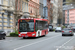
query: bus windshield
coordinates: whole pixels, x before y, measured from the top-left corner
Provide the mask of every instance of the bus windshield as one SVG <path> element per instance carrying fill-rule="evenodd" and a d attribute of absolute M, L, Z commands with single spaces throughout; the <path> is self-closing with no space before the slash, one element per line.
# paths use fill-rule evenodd
<path fill-rule="evenodd" d="M 32 20 L 27 21 L 25 20 L 21 20 L 20 24 L 19 25 L 19 32 L 34 32 L 34 21 Z"/>

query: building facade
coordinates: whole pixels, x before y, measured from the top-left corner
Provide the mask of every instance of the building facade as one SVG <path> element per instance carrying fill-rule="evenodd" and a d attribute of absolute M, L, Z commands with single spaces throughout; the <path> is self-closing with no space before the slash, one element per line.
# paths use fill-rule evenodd
<path fill-rule="evenodd" d="M 63 5 L 75 4 L 75 0 L 63 0 L 64 4 L 63 2 Z"/>
<path fill-rule="evenodd" d="M 15 1 L 14 4 L 15 2 L 14 10 L 15 8 L 14 13 L 14 29 L 18 30 L 17 23 L 18 23 L 18 19 L 22 18 L 20 19 L 24 18 L 28 18 L 29 16 L 29 9 L 28 4 L 29 0 L 13 0 Z"/>
<path fill-rule="evenodd" d="M 57 22 L 58 26 L 61 26 L 62 28 L 63 24 L 62 26 L 63 22 L 63 0 L 58 0 L 58 17 Z"/>
<path fill-rule="evenodd" d="M 14 13 L 13 11 L 14 16 L 13 19 L 14 17 L 13 23 L 14 21 L 13 27 L 14 31 L 17 30 L 18 30 L 18 25 L 17 27 L 18 19 L 20 19 L 21 18 L 23 14 L 22 9 L 22 0 L 13 0 L 14 2 Z"/>
<path fill-rule="evenodd" d="M 75 5 L 70 5 L 72 4 L 68 5 L 64 5 L 63 7 L 63 11 L 65 12 L 65 25 L 74 24 L 75 24 L 75 12 L 74 14 L 75 10 Z"/>
<path fill-rule="evenodd" d="M 70 10 L 65 10 L 65 24 L 75 24 L 75 12 L 74 14 L 75 10 L 75 9 L 68 9 Z M 69 16 L 68 17 L 68 15 L 69 15 Z"/>
<path fill-rule="evenodd" d="M 50 6 L 51 6 L 50 4 L 50 0 L 47 0 L 47 4 L 48 10 L 48 24 L 52 23 L 51 22 L 50 10 Z"/>
<path fill-rule="evenodd" d="M 48 19 L 48 9 L 47 4 L 47 0 L 43 0 L 43 17 L 44 19 Z"/>
<path fill-rule="evenodd" d="M 29 3 L 29 9 L 30 17 L 33 18 L 39 18 L 39 9 L 40 3 L 39 5 L 39 0 L 30 0 Z"/>
<path fill-rule="evenodd" d="M 64 2 L 66 2 L 66 0 L 63 0 L 63 4 L 64 5 L 66 4 Z"/>
<path fill-rule="evenodd" d="M 50 1 L 50 18 L 51 18 L 50 23 L 51 25 L 53 22 L 53 3 L 51 3 L 53 1 Z"/>
<path fill-rule="evenodd" d="M 39 5 L 40 3 L 39 10 L 39 14 L 42 18 L 43 16 L 43 0 L 39 0 Z"/>
<path fill-rule="evenodd" d="M 53 19 L 52 25 L 55 27 L 57 26 L 57 22 L 58 16 L 58 0 L 51 0 L 50 2 L 52 5 L 52 15 L 50 15 L 54 17 L 52 17 Z"/>
<path fill-rule="evenodd" d="M 10 4 L 9 0 L 0 0 L 0 30 L 2 30 L 6 32 L 7 34 L 7 35 L 11 32 L 13 31 L 13 10 L 15 10 L 11 7 L 10 7 L 9 3 Z M 11 4 L 13 4 L 12 2 Z M 9 8 L 8 9 L 8 7 L 9 7 Z"/>
<path fill-rule="evenodd" d="M 21 17 L 24 18 L 28 18 L 29 16 L 29 9 L 28 4 L 29 0 L 22 0 L 22 12 L 25 14 Z"/>
<path fill-rule="evenodd" d="M 51 0 L 50 3 L 52 4 L 51 8 L 52 6 L 51 10 L 52 8 L 52 13 L 54 13 L 50 16 L 54 16 L 52 17 L 53 19 L 52 25 L 55 27 L 63 25 L 62 24 L 62 6 L 63 0 Z"/>

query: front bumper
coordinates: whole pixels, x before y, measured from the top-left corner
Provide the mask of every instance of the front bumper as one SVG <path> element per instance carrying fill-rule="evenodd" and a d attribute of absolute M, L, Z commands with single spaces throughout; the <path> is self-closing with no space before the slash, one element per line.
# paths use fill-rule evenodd
<path fill-rule="evenodd" d="M 55 32 L 61 32 L 61 30 L 55 30 Z"/>
<path fill-rule="evenodd" d="M 49 29 L 49 31 L 53 31 L 53 29 Z"/>
<path fill-rule="evenodd" d="M 36 35 L 28 34 L 19 34 L 19 37 L 36 37 Z"/>
<path fill-rule="evenodd" d="M 65 35 L 70 35 L 74 33 L 61 33 Z"/>
<path fill-rule="evenodd" d="M 0 34 L 0 38 L 2 38 L 6 36 L 5 34 Z"/>

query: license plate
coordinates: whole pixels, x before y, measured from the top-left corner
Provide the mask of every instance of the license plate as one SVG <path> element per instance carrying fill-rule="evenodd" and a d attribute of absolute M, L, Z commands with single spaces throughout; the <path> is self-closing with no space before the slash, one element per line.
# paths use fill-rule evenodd
<path fill-rule="evenodd" d="M 29 36 L 24 36 L 27 37 Z"/>
<path fill-rule="evenodd" d="M 21 36 L 24 37 L 24 35 Z"/>
<path fill-rule="evenodd" d="M 64 31 L 67 32 L 69 31 Z"/>

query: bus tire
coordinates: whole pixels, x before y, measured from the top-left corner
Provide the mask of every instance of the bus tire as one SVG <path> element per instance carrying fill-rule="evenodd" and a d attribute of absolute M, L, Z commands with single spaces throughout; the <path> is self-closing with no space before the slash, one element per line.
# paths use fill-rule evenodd
<path fill-rule="evenodd" d="M 38 32 L 38 37 L 40 37 L 40 32 Z"/>
<path fill-rule="evenodd" d="M 46 32 L 45 30 L 45 35 L 43 36 L 46 36 Z"/>
<path fill-rule="evenodd" d="M 5 39 L 5 37 L 2 38 Z"/>

